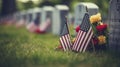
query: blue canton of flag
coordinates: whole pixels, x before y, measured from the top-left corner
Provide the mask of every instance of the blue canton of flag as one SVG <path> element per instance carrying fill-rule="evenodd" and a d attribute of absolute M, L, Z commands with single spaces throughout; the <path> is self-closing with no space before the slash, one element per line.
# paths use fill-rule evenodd
<path fill-rule="evenodd" d="M 73 45 L 72 50 L 78 52 L 85 52 L 86 49 L 89 43 L 92 38 L 93 34 L 92 28 L 90 24 L 89 17 L 88 13 L 85 13 L 84 17 L 80 26 L 80 29 L 76 37 L 76 40 L 74 44 Z"/>

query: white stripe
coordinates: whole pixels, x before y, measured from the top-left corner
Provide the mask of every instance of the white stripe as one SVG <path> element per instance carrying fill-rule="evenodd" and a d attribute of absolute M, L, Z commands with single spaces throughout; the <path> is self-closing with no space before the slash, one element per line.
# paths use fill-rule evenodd
<path fill-rule="evenodd" d="M 62 38 L 61 36 L 60 41 L 64 51 L 66 51 L 63 41 L 62 42 Z"/>
<path fill-rule="evenodd" d="M 80 32 L 81 33 L 79 29 L 77 36 L 77 37 L 73 46 L 74 51 L 75 50 L 76 44 L 79 37 Z"/>
<path fill-rule="evenodd" d="M 83 50 L 84 53 L 89 43 L 91 38 L 92 38 L 93 34 L 92 28 L 90 28 L 90 31 L 92 31 L 90 36 Z"/>
<path fill-rule="evenodd" d="M 69 45 L 70 45 L 67 35 L 65 35 L 67 45 L 66 43 L 66 45 L 69 50 Z"/>
<path fill-rule="evenodd" d="M 82 31 L 80 29 L 77 36 L 76 44 L 75 42 L 74 46 L 74 50 L 76 50 L 77 46 L 81 36 Z"/>
<path fill-rule="evenodd" d="M 93 34 L 91 34 L 90 37 L 87 42 L 83 50 L 84 53 L 90 41 Z"/>
<path fill-rule="evenodd" d="M 81 45 L 81 44 L 84 39 L 86 32 L 83 32 L 82 39 L 81 37 L 79 44 L 78 42 L 78 46 L 76 50 L 79 51 L 79 49 Z"/>
<path fill-rule="evenodd" d="M 86 32 L 87 35 L 86 35 L 84 40 L 82 44 L 80 45 L 82 45 L 80 49 L 80 53 L 84 47 L 82 46 L 87 45 L 85 43 L 89 37 L 89 35 L 91 31 L 90 29 L 87 34 Z"/>
<path fill-rule="evenodd" d="M 68 40 L 67 38 L 69 44 L 68 45 L 69 49 L 71 49 L 71 43 L 69 33 L 67 36 Z"/>
<path fill-rule="evenodd" d="M 68 50 L 67 43 L 65 37 L 66 36 L 62 36 L 65 44 L 64 45 L 66 46 L 66 50 Z"/>

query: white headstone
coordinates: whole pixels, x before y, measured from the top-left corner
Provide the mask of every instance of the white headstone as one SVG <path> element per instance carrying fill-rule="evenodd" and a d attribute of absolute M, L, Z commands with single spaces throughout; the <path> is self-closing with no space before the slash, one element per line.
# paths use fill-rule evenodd
<path fill-rule="evenodd" d="M 65 16 L 67 16 L 69 11 L 69 8 L 65 5 L 56 5 L 55 8 L 54 14 L 54 18 L 52 26 L 52 30 L 53 34 L 58 35 L 60 35 L 61 30 L 62 31 L 65 21 L 64 18 L 65 20 Z"/>
<path fill-rule="evenodd" d="M 120 0 L 111 0 L 110 2 L 109 15 L 108 13 L 109 17 L 108 15 L 109 18 L 109 22 L 108 20 L 110 31 L 109 40 L 109 44 L 110 50 L 117 52 L 119 52 L 120 54 Z"/>
<path fill-rule="evenodd" d="M 41 8 L 34 8 L 33 11 L 33 20 L 37 26 L 38 25 L 41 23 L 41 20 L 42 16 L 41 18 L 42 13 L 40 12 L 42 12 Z"/>
<path fill-rule="evenodd" d="M 81 2 L 77 4 L 76 3 L 75 10 L 75 18 L 74 27 L 76 27 L 76 26 L 81 24 L 83 18 L 85 13 L 86 13 L 87 11 L 90 16 L 95 14 L 98 13 L 99 9 L 99 8 L 96 4 L 88 2 Z"/>
<path fill-rule="evenodd" d="M 46 19 L 50 19 L 50 22 L 51 24 L 47 30 L 47 32 L 51 32 L 52 30 L 53 17 L 53 15 L 54 7 L 50 6 L 44 6 L 42 9 L 42 20 L 41 24 L 42 24 L 48 20 Z M 55 20 L 55 19 L 54 18 L 54 20 Z"/>
<path fill-rule="evenodd" d="M 27 16 L 26 11 L 25 10 L 21 12 L 21 17 L 25 22 L 27 18 Z"/>
<path fill-rule="evenodd" d="M 25 24 L 28 24 L 33 21 L 33 9 L 29 9 L 27 12 L 27 23 Z"/>
<path fill-rule="evenodd" d="M 68 20 L 69 24 L 73 24 L 74 22 L 74 17 L 72 13 L 69 13 L 68 16 Z"/>
<path fill-rule="evenodd" d="M 26 25 L 27 15 L 27 13 L 24 9 L 23 11 L 17 12 L 16 15 L 16 27 L 20 27 Z"/>
<path fill-rule="evenodd" d="M 16 12 L 14 17 L 15 17 L 16 22 L 18 22 L 20 19 L 20 12 Z"/>

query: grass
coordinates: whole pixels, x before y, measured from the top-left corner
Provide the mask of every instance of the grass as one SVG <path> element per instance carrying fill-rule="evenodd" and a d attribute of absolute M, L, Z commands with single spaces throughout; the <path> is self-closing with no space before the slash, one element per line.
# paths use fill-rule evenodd
<path fill-rule="evenodd" d="M 91 52 L 79 53 L 75 53 L 71 51 L 66 52 L 55 50 L 55 49 L 59 44 L 59 36 L 53 35 L 51 33 L 43 34 L 34 34 L 29 32 L 24 28 L 16 28 L 13 26 L 2 26 L 1 24 L 0 29 L 0 67 L 120 67 L 120 58 L 115 55 L 109 53 L 105 51 L 106 52 L 100 51 L 102 52 Z"/>

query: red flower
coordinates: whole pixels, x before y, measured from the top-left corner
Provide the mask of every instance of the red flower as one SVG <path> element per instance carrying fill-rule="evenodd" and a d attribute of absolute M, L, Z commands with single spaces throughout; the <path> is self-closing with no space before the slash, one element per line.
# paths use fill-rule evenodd
<path fill-rule="evenodd" d="M 35 31 L 35 33 L 40 34 L 44 34 L 45 32 L 46 31 L 41 31 L 38 27 Z"/>
<path fill-rule="evenodd" d="M 77 26 L 75 30 L 76 30 L 77 33 L 80 29 L 80 26 Z"/>
<path fill-rule="evenodd" d="M 107 28 L 107 24 L 102 24 L 104 25 L 100 25 L 96 26 L 96 29 L 99 31 L 103 31 Z"/>

